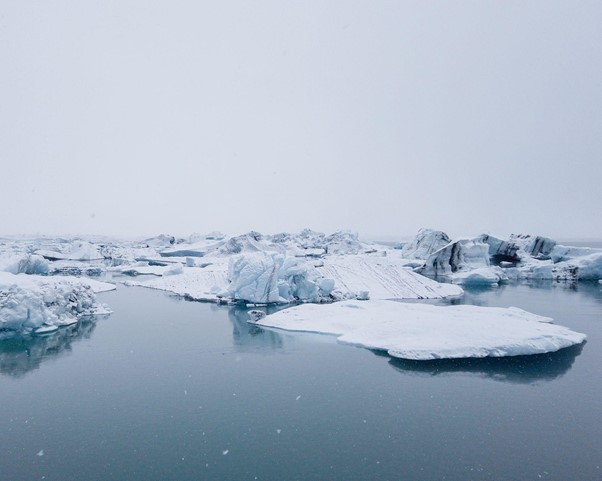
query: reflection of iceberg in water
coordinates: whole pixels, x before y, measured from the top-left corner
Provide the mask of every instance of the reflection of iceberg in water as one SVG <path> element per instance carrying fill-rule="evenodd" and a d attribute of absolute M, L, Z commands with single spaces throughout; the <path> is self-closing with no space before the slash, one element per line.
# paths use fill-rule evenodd
<path fill-rule="evenodd" d="M 238 347 L 244 350 L 264 349 L 267 348 L 277 349 L 283 347 L 283 339 L 280 334 L 272 330 L 266 330 L 256 325 L 247 322 L 249 318 L 248 313 L 250 309 L 242 306 L 234 306 L 228 311 L 229 318 L 233 325 L 233 344 Z M 262 310 L 269 314 L 281 309 L 272 307 L 263 307 Z"/>
<path fill-rule="evenodd" d="M 425 361 L 413 361 L 391 358 L 389 364 L 401 373 L 431 377 L 458 374 L 475 375 L 479 377 L 505 382 L 520 384 L 529 384 L 541 381 L 550 381 L 561 377 L 570 370 L 576 358 L 581 352 L 585 343 L 550 353 L 534 355 L 497 358 L 485 358 L 477 359 L 473 358 Z"/>
<path fill-rule="evenodd" d="M 39 368 L 42 362 L 71 351 L 73 342 L 83 339 L 90 338 L 96 326 L 96 318 L 91 319 L 83 319 L 73 325 L 65 327 L 44 336 L 17 336 L 0 341 L 0 373 L 17 378 L 22 377 L 28 372 Z"/>

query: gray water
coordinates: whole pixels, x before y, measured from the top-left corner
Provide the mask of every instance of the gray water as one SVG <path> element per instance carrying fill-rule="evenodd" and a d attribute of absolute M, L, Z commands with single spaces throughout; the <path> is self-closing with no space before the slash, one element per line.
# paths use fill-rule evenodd
<path fill-rule="evenodd" d="M 264 330 L 247 324 L 245 310 L 177 300 L 159 291 L 123 287 L 99 297 L 115 311 L 111 317 L 78 325 L 55 336 L 0 342 L 0 480 L 8 480 L 392 480 L 602 480 L 602 295 L 599 284 L 559 285 L 543 284 L 536 286 L 512 285 L 494 289 L 469 291 L 462 302 L 494 306 L 512 305 L 555 318 L 557 322 L 589 335 L 586 345 L 543 356 L 467 361 L 403 362 L 365 349 L 339 344 L 330 336 Z"/>

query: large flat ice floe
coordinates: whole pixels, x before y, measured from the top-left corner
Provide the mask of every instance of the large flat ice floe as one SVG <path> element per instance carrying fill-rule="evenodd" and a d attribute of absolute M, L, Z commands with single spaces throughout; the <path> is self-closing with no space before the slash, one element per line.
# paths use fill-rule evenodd
<path fill-rule="evenodd" d="M 341 342 L 384 351 L 394 357 L 411 360 L 427 360 L 451 358 L 476 358 L 526 355 L 553 352 L 585 341 L 585 335 L 551 323 L 552 319 L 544 317 L 516 308 L 497 308 L 466 305 L 450 306 L 438 306 L 382 300 L 360 301 L 354 300 L 325 305 L 305 304 L 286 309 L 259 319 L 249 321 L 263 326 L 288 330 L 312 332 L 336 335 Z"/>

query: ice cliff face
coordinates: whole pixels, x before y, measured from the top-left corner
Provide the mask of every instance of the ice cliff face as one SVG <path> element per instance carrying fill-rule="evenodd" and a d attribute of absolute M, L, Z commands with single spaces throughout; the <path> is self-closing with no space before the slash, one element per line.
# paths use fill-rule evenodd
<path fill-rule="evenodd" d="M 0 264 L 0 270 L 16 274 L 22 273 L 27 274 L 35 274 L 46 275 L 49 271 L 49 262 L 41 256 L 33 254 L 24 254 L 26 255 L 12 257 L 5 260 Z"/>
<path fill-rule="evenodd" d="M 435 276 L 447 275 L 458 272 L 470 270 L 476 268 L 489 267 L 489 262 L 488 245 L 474 240 L 466 239 L 448 243 L 448 244 L 428 256 L 423 269 L 424 273 Z"/>
<path fill-rule="evenodd" d="M 542 236 L 520 235 L 512 235 L 506 240 L 502 240 L 484 233 L 478 240 L 489 245 L 489 256 L 496 262 L 500 262 L 504 261 L 511 262 L 518 262 L 529 256 L 541 260 L 548 259 L 556 244 L 554 240 Z"/>
<path fill-rule="evenodd" d="M 229 266 L 229 277 L 230 285 L 224 297 L 247 302 L 263 304 L 278 303 L 287 303 L 299 301 L 312 302 L 326 302 L 334 286 L 334 281 L 323 278 L 312 264 L 294 257 L 285 258 L 282 254 L 261 252 L 237 257 L 231 260 Z"/>

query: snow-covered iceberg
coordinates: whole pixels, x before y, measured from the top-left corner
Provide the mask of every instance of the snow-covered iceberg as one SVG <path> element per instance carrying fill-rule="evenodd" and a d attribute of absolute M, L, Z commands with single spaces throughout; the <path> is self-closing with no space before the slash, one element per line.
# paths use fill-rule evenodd
<path fill-rule="evenodd" d="M 400 253 L 402 258 L 413 259 L 426 259 L 435 252 L 448 245 L 451 241 L 447 234 L 441 231 L 429 229 L 421 229 L 412 241 L 403 246 Z"/>
<path fill-rule="evenodd" d="M 260 252 L 233 258 L 229 263 L 229 276 L 230 284 L 225 297 L 235 300 L 240 300 L 252 303 L 268 304 L 273 303 L 285 303 L 301 301 L 308 302 L 325 302 L 331 300 L 329 296 L 334 286 L 334 281 L 322 277 L 311 263 L 297 257 L 291 257 L 285 258 L 282 254 Z"/>
<path fill-rule="evenodd" d="M 35 274 L 46 275 L 49 271 L 49 262 L 42 256 L 34 254 L 26 254 L 19 256 L 15 256 L 4 259 L 0 262 L 0 271 L 4 271 L 16 274 L 22 273 L 27 274 Z"/>
<path fill-rule="evenodd" d="M 91 280 L 68 277 L 44 277 L 21 274 L 17 275 L 5 272 L 0 272 L 0 334 L 4 335 L 16 333 L 42 333 L 55 331 L 58 327 L 73 324 L 83 316 L 109 313 L 108 308 L 98 303 L 94 293 L 115 289 L 114 285 Z"/>
<path fill-rule="evenodd" d="M 378 350 L 384 350 L 393 357 L 412 360 L 426 360 L 450 358 L 475 358 L 513 356 L 553 352 L 585 341 L 586 336 L 562 326 L 552 324 L 551 319 L 533 314 L 517 308 L 499 308 L 464 305 L 442 306 L 379 300 L 381 301 L 345 301 L 326 305 L 308 304 L 292 307 L 264 317 L 256 315 L 249 321 L 263 326 L 288 330 L 312 332 L 336 335 L 341 342 Z"/>
<path fill-rule="evenodd" d="M 59 251 L 43 249 L 39 249 L 35 253 L 49 260 L 65 260 L 86 261 L 99 260 L 104 259 L 104 257 L 99 246 L 87 241 L 81 240 L 75 240 L 66 244 L 65 243 L 63 250 Z"/>
<path fill-rule="evenodd" d="M 131 275 L 152 274 L 158 278 L 129 280 L 127 284 L 167 290 L 194 300 L 225 302 L 236 301 L 252 303 L 328 302 L 351 298 L 396 299 L 438 298 L 462 295 L 462 288 L 439 283 L 405 268 L 405 261 L 387 254 L 391 250 L 385 247 L 361 242 L 354 232 L 340 231 L 329 236 L 307 229 L 298 234 L 283 233 L 272 235 L 265 235 L 252 231 L 239 236 L 214 238 L 196 235 L 187 241 L 176 240 L 175 244 L 159 252 L 163 257 L 138 257 L 112 270 Z M 182 273 L 166 279 L 166 264 L 159 259 L 166 259 L 181 264 Z M 192 253 L 194 257 L 183 257 Z"/>
<path fill-rule="evenodd" d="M 504 240 L 485 233 L 473 239 L 460 239 L 451 241 L 444 232 L 425 229 L 420 231 L 413 241 L 405 245 L 400 254 L 404 258 L 407 266 L 411 266 L 424 275 L 460 284 L 496 284 L 511 279 L 571 281 L 590 280 L 598 280 L 602 278 L 602 249 L 598 248 L 565 246 L 559 245 L 552 239 L 541 236 L 514 234 Z M 422 260 L 420 264 L 416 266 L 416 260 Z"/>

